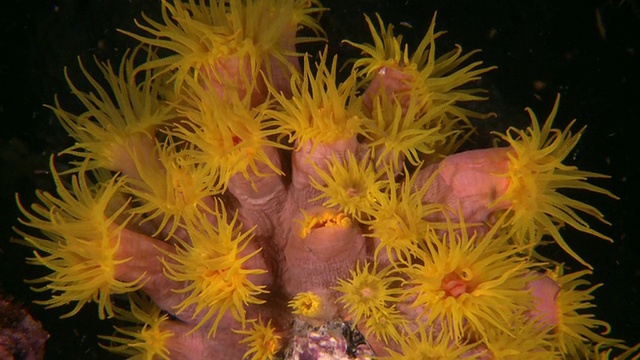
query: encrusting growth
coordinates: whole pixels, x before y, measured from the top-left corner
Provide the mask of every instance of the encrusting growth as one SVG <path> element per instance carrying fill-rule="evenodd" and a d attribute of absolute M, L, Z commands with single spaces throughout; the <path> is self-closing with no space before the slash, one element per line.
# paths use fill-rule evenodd
<path fill-rule="evenodd" d="M 324 40 L 318 16 L 327 10 L 316 0 L 163 0 L 158 21 L 143 15 L 139 34 L 124 32 L 142 44 L 126 53 L 119 66 L 98 62 L 100 79 L 79 63 L 91 89 L 84 91 L 67 79 L 72 93 L 85 108 L 79 116 L 64 110 L 58 98 L 51 108 L 75 143 L 54 160 L 71 162 L 70 169 L 59 173 L 51 156 L 51 167 L 56 193 L 36 191 L 38 202 L 28 207 L 17 201 L 22 215 L 18 242 L 35 250 L 28 262 L 46 268 L 49 274 L 31 281 L 50 297 L 38 302 L 50 307 L 71 307 L 66 316 L 77 315 L 88 302 L 98 303 L 98 318 L 114 318 L 137 326 L 118 326 L 102 347 L 133 359 L 251 359 L 354 358 L 437 359 L 608 358 L 623 342 L 595 333 L 610 326 L 588 313 L 595 288 L 582 278 L 589 270 L 563 274 L 552 260 L 538 256 L 539 245 L 557 246 L 588 267 L 562 237 L 562 225 L 609 240 L 580 217 L 581 212 L 605 222 L 594 206 L 571 198 L 563 189 L 581 189 L 615 198 L 611 193 L 586 181 L 604 176 L 566 164 L 582 133 L 552 128 L 560 97 L 543 125 L 528 108 L 532 123 L 525 131 L 512 128 L 495 136 L 508 146 L 456 152 L 474 134 L 473 121 L 493 116 L 470 110 L 469 103 L 486 99 L 476 81 L 493 68 L 469 59 L 478 51 L 464 53 L 460 46 L 440 55 L 434 17 L 425 35 L 414 49 L 376 14 L 377 23 L 366 17 L 374 44 L 347 43 L 363 52 L 342 75 L 338 71 L 341 60 L 326 47 L 315 56 L 297 51 L 298 43 Z M 636 346 L 620 356 L 633 357 Z"/>

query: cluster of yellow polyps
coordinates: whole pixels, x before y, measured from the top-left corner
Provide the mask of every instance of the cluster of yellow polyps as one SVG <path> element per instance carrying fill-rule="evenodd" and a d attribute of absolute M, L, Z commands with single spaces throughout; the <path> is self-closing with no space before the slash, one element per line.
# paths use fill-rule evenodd
<path fill-rule="evenodd" d="M 377 14 L 377 26 L 366 16 L 373 44 L 347 43 L 363 51 L 341 83 L 337 83 L 338 59 L 321 50 L 318 56 L 296 52 L 296 43 L 324 40 L 318 17 L 327 10 L 314 0 L 234 0 L 162 1 L 162 19 L 137 23 L 143 34 L 126 33 L 142 43 L 125 54 L 118 68 L 97 62 L 104 80 L 95 78 L 79 63 L 92 88 L 88 93 L 67 82 L 87 111 L 77 115 L 64 110 L 58 101 L 51 107 L 76 144 L 61 153 L 73 157 L 70 169 L 60 174 L 50 160 L 57 194 L 38 191 L 39 202 L 23 210 L 22 225 L 41 231 L 42 236 L 18 229 L 22 243 L 35 249 L 30 263 L 45 266 L 51 273 L 34 281 L 52 296 L 41 302 L 49 307 L 75 305 L 67 316 L 76 315 L 87 302 L 98 302 L 99 318 L 114 317 L 142 325 L 117 329 L 117 335 L 104 337 L 110 350 L 135 358 L 195 359 L 211 357 L 269 359 L 318 345 L 296 339 L 285 352 L 293 318 L 319 325 L 339 318 L 360 329 L 380 357 L 402 358 L 531 359 L 607 357 L 621 342 L 594 333 L 609 326 L 586 313 L 595 287 L 582 278 L 589 270 L 564 275 L 562 265 L 538 256 L 535 249 L 549 238 L 586 267 L 590 266 L 563 240 L 559 230 L 563 225 L 606 239 L 579 216 L 578 211 L 604 221 L 597 209 L 559 193 L 559 189 L 579 189 L 614 196 L 584 180 L 601 176 L 564 164 L 582 134 L 552 127 L 559 101 L 542 127 L 531 110 L 531 127 L 497 135 L 508 147 L 455 153 L 472 134 L 472 119 L 491 117 L 465 108 L 466 103 L 486 99 L 472 83 L 492 68 L 468 60 L 475 52 L 464 53 L 460 47 L 440 55 L 436 50 L 435 16 L 426 35 L 413 52 Z M 120 309 L 112 299 L 128 293 L 129 309 Z M 295 36 L 303 27 L 315 37 Z"/>

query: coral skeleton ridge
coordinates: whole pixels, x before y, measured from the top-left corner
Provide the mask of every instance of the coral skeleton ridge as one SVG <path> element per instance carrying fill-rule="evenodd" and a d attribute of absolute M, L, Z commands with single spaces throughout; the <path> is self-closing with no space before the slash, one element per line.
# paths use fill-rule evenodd
<path fill-rule="evenodd" d="M 553 127 L 560 96 L 544 122 L 529 109 L 530 127 L 494 134 L 501 147 L 458 151 L 474 132 L 472 118 L 488 122 L 493 115 L 472 111 L 470 103 L 486 100 L 486 92 L 475 86 L 482 75 L 495 69 L 479 62 L 477 51 L 439 50 L 435 15 L 423 40 L 413 49 L 378 15 L 364 18 L 371 32 L 371 43 L 344 42 L 362 54 L 339 74 L 339 59 L 326 48 L 315 54 L 299 53 L 295 45 L 326 40 L 318 18 L 328 10 L 315 0 L 162 1 L 161 20 L 142 15 L 137 33 L 125 32 L 141 44 L 126 52 L 119 66 L 98 62 L 97 76 L 78 63 L 91 88 L 80 90 L 66 74 L 72 92 L 86 109 L 80 114 L 67 112 L 58 100 L 50 107 L 76 144 L 50 159 L 56 193 L 37 191 L 38 202 L 30 206 L 20 203 L 19 242 L 34 249 L 28 262 L 46 268 L 47 275 L 31 281 L 42 305 L 67 309 L 66 316 L 77 316 L 87 303 L 96 303 L 100 319 L 116 319 L 115 332 L 102 336 L 102 347 L 131 359 L 333 359 L 362 358 L 419 359 L 542 359 L 609 358 L 613 350 L 628 358 L 637 350 L 606 336 L 610 326 L 588 313 L 596 286 L 587 281 L 592 267 L 562 239 L 562 226 L 610 241 L 609 237 L 589 227 L 588 219 L 607 223 L 597 208 L 565 195 L 564 188 L 615 196 L 587 180 L 606 177 L 566 164 L 583 131 Z M 541 246 L 557 246 L 587 269 L 566 274 L 562 264 L 538 254 Z"/>

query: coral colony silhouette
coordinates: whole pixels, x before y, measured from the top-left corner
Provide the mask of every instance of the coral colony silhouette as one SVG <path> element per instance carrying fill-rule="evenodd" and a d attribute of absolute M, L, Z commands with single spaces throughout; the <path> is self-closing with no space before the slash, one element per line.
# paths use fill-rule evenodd
<path fill-rule="evenodd" d="M 365 18 L 371 32 L 372 43 L 345 43 L 360 50 L 362 57 L 347 63 L 345 80 L 337 82 L 338 60 L 325 49 L 314 55 L 296 52 L 296 44 L 325 40 L 318 18 L 326 9 L 316 0 L 232 0 L 162 2 L 162 19 L 156 22 L 143 14 L 136 33 L 125 33 L 141 43 L 126 53 L 119 66 L 98 62 L 100 76 L 91 75 L 80 61 L 79 66 L 91 87 L 80 90 L 67 75 L 69 87 L 86 110 L 80 114 L 66 112 L 57 100 L 50 108 L 76 143 L 50 160 L 56 193 L 37 191 L 38 202 L 28 207 L 17 200 L 23 215 L 17 228 L 21 243 L 35 250 L 27 262 L 48 268 L 48 275 L 32 281 L 45 306 L 69 309 L 64 317 L 76 315 L 89 302 L 97 303 L 99 319 L 116 318 L 130 324 L 102 337 L 105 349 L 136 359 L 340 359 L 353 358 L 432 359 L 497 359 L 608 358 L 615 347 L 621 358 L 634 355 L 620 340 L 606 338 L 610 326 L 588 313 L 596 286 L 583 279 L 592 269 L 562 238 L 563 225 L 608 241 L 609 237 L 592 229 L 583 217 L 606 222 L 598 209 L 563 194 L 563 189 L 576 189 L 616 197 L 586 180 L 605 176 L 564 164 L 583 131 L 553 128 L 559 98 L 543 122 L 529 108 L 530 127 L 495 134 L 497 147 L 460 152 L 458 148 L 474 134 L 471 120 L 492 117 L 469 109 L 471 103 L 485 100 L 485 92 L 472 84 L 492 69 L 458 46 L 446 53 L 437 49 L 436 15 L 419 46 L 411 48 L 378 16 Z M 561 264 L 538 254 L 539 246 L 558 246 L 586 269 L 566 274 Z M 63 170 L 59 162 L 71 158 Z"/>

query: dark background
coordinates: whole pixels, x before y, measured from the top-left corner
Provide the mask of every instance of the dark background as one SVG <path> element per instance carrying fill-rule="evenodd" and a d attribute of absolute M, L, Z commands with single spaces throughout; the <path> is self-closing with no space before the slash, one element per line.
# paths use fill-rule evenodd
<path fill-rule="evenodd" d="M 344 60 L 359 54 L 339 41 L 345 38 L 360 42 L 371 40 L 362 15 L 380 13 L 385 21 L 394 23 L 410 44 L 416 45 L 425 33 L 434 11 L 438 10 L 437 29 L 449 31 L 437 44 L 442 54 L 458 42 L 466 50 L 483 49 L 475 58 L 500 68 L 483 77 L 482 86 L 488 89 L 491 100 L 481 105 L 480 110 L 497 112 L 499 117 L 480 124 L 475 146 L 487 147 L 491 130 L 503 131 L 508 125 L 527 126 L 524 106 L 531 106 L 543 120 L 550 110 L 556 93 L 563 94 L 556 126 L 565 126 L 573 117 L 578 119 L 575 129 L 587 124 L 587 130 L 569 162 L 582 169 L 611 175 L 611 179 L 595 182 L 620 196 L 618 201 L 591 194 L 575 194 L 578 198 L 599 208 L 613 225 L 591 224 L 615 240 L 613 245 L 599 239 L 569 231 L 563 232 L 571 246 L 596 268 L 590 281 L 606 284 L 596 291 L 596 317 L 610 323 L 613 328 L 612 336 L 634 344 L 640 342 L 640 232 L 637 226 L 640 214 L 639 125 L 640 117 L 638 80 L 640 41 L 640 6 L 637 1 L 561 1 L 557 0 L 511 1 L 327 0 L 322 3 L 332 10 L 323 16 L 322 24 L 330 39 L 330 50 Z M 112 325 L 107 321 L 98 321 L 95 308 L 91 306 L 70 319 L 57 319 L 65 310 L 46 310 L 30 301 L 47 296 L 32 293 L 22 279 L 40 276 L 37 268 L 23 264 L 29 250 L 9 242 L 17 216 L 14 195 L 18 191 L 25 204 L 33 202 L 34 188 L 50 189 L 51 185 L 48 163 L 49 154 L 70 146 L 70 141 L 52 114 L 41 104 L 51 104 L 57 92 L 66 109 L 73 110 L 76 105 L 70 97 L 62 70 L 66 65 L 74 82 L 82 88 L 83 80 L 79 74 L 76 57 L 80 56 L 91 69 L 91 57 L 118 62 L 125 49 L 136 44 L 115 29 L 135 30 L 133 19 L 142 11 L 152 16 L 158 16 L 159 0 L 33 0 L 12 2 L 12 8 L 5 7 L 0 14 L 0 166 L 0 209 L 0 290 L 24 304 L 52 336 L 47 345 L 47 359 L 104 359 L 110 356 L 97 346 L 96 334 L 110 334 Z M 570 258 L 567 265 L 573 269 L 581 269 Z M 562 260 L 563 255 L 559 252 L 551 255 Z M 308 48 L 321 49 L 320 44 Z"/>

